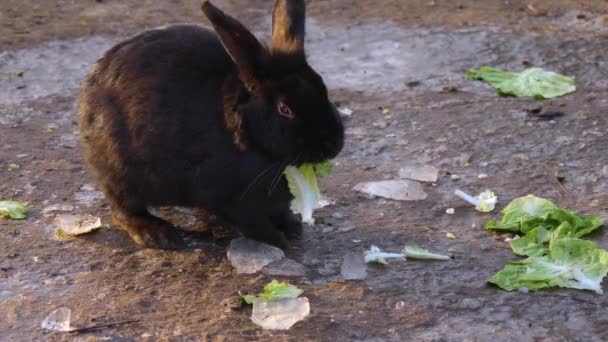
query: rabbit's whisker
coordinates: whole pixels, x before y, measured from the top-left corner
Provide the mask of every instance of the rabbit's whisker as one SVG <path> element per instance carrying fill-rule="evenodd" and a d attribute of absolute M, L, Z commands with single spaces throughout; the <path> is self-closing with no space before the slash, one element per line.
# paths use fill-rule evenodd
<path fill-rule="evenodd" d="M 260 172 L 249 184 L 241 195 L 240 200 L 244 199 L 247 194 L 251 191 L 253 187 L 259 183 L 260 183 L 264 176 L 270 172 L 274 167 L 279 166 L 280 166 L 281 162 L 276 162 L 274 163 L 273 163 L 268 167 Z"/>

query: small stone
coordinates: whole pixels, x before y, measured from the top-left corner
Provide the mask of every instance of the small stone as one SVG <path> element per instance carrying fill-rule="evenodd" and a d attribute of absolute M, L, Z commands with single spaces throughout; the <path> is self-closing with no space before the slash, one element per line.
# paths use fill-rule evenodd
<path fill-rule="evenodd" d="M 341 107 L 337 109 L 340 115 L 348 117 L 352 115 L 354 111 L 349 108 L 345 107 Z"/>
<path fill-rule="evenodd" d="M 388 123 L 385 121 L 377 121 L 372 124 L 372 126 L 377 128 L 384 129 L 388 127 Z"/>
<path fill-rule="evenodd" d="M 95 189 L 95 187 L 91 184 L 84 184 L 80 189 L 80 190 L 85 191 L 94 191 Z"/>
<path fill-rule="evenodd" d="M 233 296 L 231 296 L 222 300 L 221 305 L 232 310 L 236 310 L 241 308 L 243 304 L 243 301 L 241 297 L 237 295 Z"/>
<path fill-rule="evenodd" d="M 66 135 L 61 135 L 59 139 L 59 146 L 67 148 L 73 148 L 77 147 L 78 143 L 78 139 L 75 135 L 71 134 L 64 134 Z"/>
<path fill-rule="evenodd" d="M 306 267 L 294 260 L 287 258 L 283 258 L 283 259 L 273 262 L 267 265 L 262 269 L 262 273 L 272 276 L 287 276 L 300 277 L 306 275 Z"/>
<path fill-rule="evenodd" d="M 447 232 L 449 233 L 446 233 L 446 237 L 450 239 L 455 239 L 454 233 L 453 235 L 451 232 Z"/>
<path fill-rule="evenodd" d="M 363 253 L 347 253 L 344 257 L 343 262 L 341 268 L 341 275 L 344 280 L 359 280 L 367 278 L 367 267 L 365 263 L 365 259 Z"/>
<path fill-rule="evenodd" d="M 87 184 L 82 186 L 80 190 L 74 194 L 74 199 L 81 205 L 89 207 L 94 205 L 98 201 L 102 200 L 105 197 L 101 191 L 97 191 L 92 185 Z"/>
<path fill-rule="evenodd" d="M 334 228 L 330 226 L 326 226 L 328 227 L 323 227 L 322 229 L 322 233 L 325 234 L 326 234 L 330 233 L 334 231 Z"/>
<path fill-rule="evenodd" d="M 304 297 L 298 298 L 290 298 L 267 302 L 262 299 L 258 298 L 254 301 L 251 319 L 253 323 L 257 324 L 265 329 L 280 330 L 286 330 L 290 328 L 296 323 L 306 318 L 310 313 L 310 307 L 308 298 Z"/>
<path fill-rule="evenodd" d="M 410 201 L 423 200 L 427 198 L 427 195 L 424 191 L 420 183 L 409 180 L 387 180 L 383 181 L 367 182 L 357 184 L 354 188 L 354 190 L 374 196 L 397 200 Z"/>
<path fill-rule="evenodd" d="M 44 208 L 42 212 L 44 216 L 49 216 L 50 213 L 55 212 L 69 212 L 73 210 L 74 209 L 74 205 L 64 204 L 54 204 Z"/>
<path fill-rule="evenodd" d="M 347 232 L 351 231 L 355 229 L 355 226 L 349 225 L 348 226 L 342 227 L 337 229 L 338 232 Z"/>
<path fill-rule="evenodd" d="M 450 215 L 454 215 L 455 213 L 455 209 L 453 208 L 448 208 L 447 210 L 446 208 L 446 213 Z"/>
<path fill-rule="evenodd" d="M 45 318 L 41 324 L 41 328 L 48 330 L 63 332 L 68 332 L 72 330 L 70 324 L 71 310 L 67 308 L 63 307 L 54 311 Z"/>
<path fill-rule="evenodd" d="M 472 298 L 466 298 L 462 300 L 461 305 L 463 308 L 472 310 L 476 310 L 482 307 L 484 305 L 483 304 L 480 300 Z"/>
<path fill-rule="evenodd" d="M 236 269 L 238 273 L 252 274 L 257 272 L 267 265 L 285 257 L 284 252 L 279 248 L 272 246 L 247 238 L 241 237 L 231 241 L 228 251 L 228 258 Z"/>
<path fill-rule="evenodd" d="M 459 180 L 462 178 L 458 175 L 452 174 L 454 175 L 451 175 L 450 179 L 454 181 Z"/>
<path fill-rule="evenodd" d="M 399 170 L 399 178 L 425 182 L 429 182 L 433 183 L 437 181 L 439 173 L 439 171 L 436 167 L 429 165 L 416 164 L 412 164 L 404 167 Z"/>

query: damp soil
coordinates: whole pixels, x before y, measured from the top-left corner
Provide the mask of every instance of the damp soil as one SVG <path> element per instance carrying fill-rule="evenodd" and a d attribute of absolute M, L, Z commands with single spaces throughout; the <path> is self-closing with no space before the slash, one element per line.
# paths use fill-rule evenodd
<path fill-rule="evenodd" d="M 285 254 L 306 267 L 306 276 L 280 278 L 301 287 L 310 301 L 312 315 L 285 332 L 264 331 L 250 321 L 250 308 L 234 309 L 236 291 L 257 292 L 272 278 L 262 274 L 239 275 L 225 257 L 229 242 L 237 236 L 200 210 L 188 208 L 159 208 L 154 211 L 183 228 L 188 245 L 179 251 L 143 250 L 133 245 L 126 234 L 112 226 L 106 201 L 85 169 L 78 145 L 75 104 L 80 79 L 104 50 L 128 36 L 143 29 L 175 22 L 204 23 L 197 1 L 56 1 L 4 0 L 0 4 L 0 198 L 28 202 L 32 210 L 25 221 L 0 220 L 0 340 L 73 340 L 334 341 L 503 341 L 608 340 L 608 298 L 594 293 L 565 289 L 530 292 L 506 292 L 487 284 L 488 278 L 514 257 L 504 236 L 486 232 L 482 225 L 497 214 L 481 214 L 451 195 L 456 188 L 475 193 L 491 188 L 499 196 L 500 206 L 527 193 L 552 199 L 561 206 L 608 219 L 608 33 L 608 6 L 605 1 L 401 1 L 393 0 L 361 1 L 333 0 L 309 2 L 307 50 L 311 64 L 322 74 L 335 101 L 354 111 L 346 120 L 346 143 L 332 174 L 321 181 L 322 191 L 336 202 L 318 211 L 316 224 L 305 228 L 304 239 L 293 243 Z M 467 69 L 486 65 L 517 71 L 534 65 L 576 77 L 577 92 L 551 101 L 498 97 L 491 88 L 463 77 Z M 361 253 L 373 243 L 387 250 L 400 250 L 408 242 L 454 255 L 449 262 L 394 262 L 384 267 L 369 267 L 367 280 L 345 281 L 340 278 L 341 259 L 348 253 Z M 396 178 L 401 167 L 414 163 L 430 164 L 440 169 L 438 182 L 424 185 L 426 200 L 406 202 L 370 198 L 352 190 L 358 182 Z M 64 204 L 69 213 L 100 215 L 104 226 L 95 233 L 67 241 L 54 239 L 53 214 L 44 208 Z M 219 1 L 215 3 L 245 22 L 260 38 L 268 38 L 271 1 Z M 71 308 L 73 327 L 100 327 L 76 333 L 43 332 L 39 323 L 58 307 Z M 589 237 L 607 249 L 608 237 L 600 231 Z M 446 208 L 455 208 L 455 215 L 446 215 Z M 9 172 L 9 163 L 21 166 Z"/>

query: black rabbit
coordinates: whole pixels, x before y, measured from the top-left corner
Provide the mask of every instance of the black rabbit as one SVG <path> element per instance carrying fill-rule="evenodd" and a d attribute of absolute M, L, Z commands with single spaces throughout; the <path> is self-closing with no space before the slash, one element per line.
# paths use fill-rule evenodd
<path fill-rule="evenodd" d="M 243 25 L 205 0 L 201 8 L 214 27 L 215 32 L 196 25 L 174 25 L 146 31 L 113 47 L 95 64 L 83 83 L 79 99 L 79 126 L 85 159 L 110 203 L 114 223 L 124 228 L 138 245 L 155 248 L 176 248 L 182 244 L 172 224 L 150 214 L 147 207 L 173 205 L 202 207 L 231 223 L 246 235 L 285 248 L 287 238 L 301 235 L 301 222 L 290 211 L 291 196 L 282 173 L 286 165 L 298 165 L 308 162 L 319 162 L 336 156 L 343 147 L 344 129 L 341 120 L 330 100 L 322 78 L 307 64 L 304 48 L 305 24 L 305 0 L 277 0 L 274 6 L 271 48 L 264 47 Z"/>

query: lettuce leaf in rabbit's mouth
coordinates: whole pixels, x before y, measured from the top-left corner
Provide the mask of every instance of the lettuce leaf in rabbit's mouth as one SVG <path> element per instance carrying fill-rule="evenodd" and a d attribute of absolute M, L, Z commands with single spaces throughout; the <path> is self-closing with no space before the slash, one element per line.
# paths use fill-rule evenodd
<path fill-rule="evenodd" d="M 325 162 L 314 164 L 304 164 L 299 167 L 290 166 L 286 167 L 284 173 L 287 179 L 290 191 L 294 197 L 291 206 L 292 211 L 301 214 L 303 222 L 310 225 L 314 224 L 313 211 L 319 207 L 321 196 L 317 180 L 317 176 L 321 177 L 326 176 L 331 172 L 332 166 L 330 160 Z"/>

